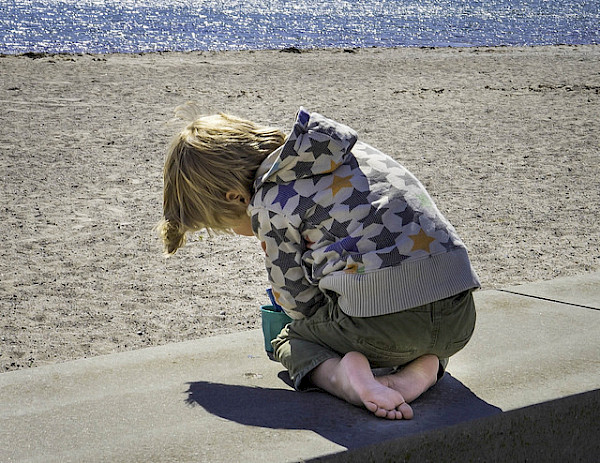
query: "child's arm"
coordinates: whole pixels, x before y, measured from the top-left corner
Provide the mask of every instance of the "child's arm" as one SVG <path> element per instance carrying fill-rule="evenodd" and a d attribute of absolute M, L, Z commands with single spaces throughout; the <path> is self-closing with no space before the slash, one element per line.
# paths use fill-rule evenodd
<path fill-rule="evenodd" d="M 284 217 L 280 215 L 274 215 L 265 209 L 254 209 L 252 219 L 254 231 L 263 244 L 266 256 L 266 265 L 273 293 L 277 301 L 292 318 L 301 318 L 310 315 L 325 302 L 325 296 L 316 284 L 310 282 L 302 259 L 303 253 L 306 251 L 301 232 Z"/>

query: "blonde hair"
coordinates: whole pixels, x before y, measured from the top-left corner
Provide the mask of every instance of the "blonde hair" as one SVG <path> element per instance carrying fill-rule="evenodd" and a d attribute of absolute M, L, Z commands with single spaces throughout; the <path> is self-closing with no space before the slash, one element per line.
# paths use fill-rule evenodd
<path fill-rule="evenodd" d="M 169 147 L 164 167 L 163 219 L 157 226 L 167 254 L 174 254 L 185 242 L 186 233 L 206 228 L 210 232 L 231 232 L 231 226 L 245 214 L 247 203 L 227 200 L 227 193 L 232 191 L 248 199 L 252 196 L 252 186 L 258 167 L 269 154 L 284 143 L 286 137 L 281 131 L 229 115 L 221 114 L 198 117 L 176 136 Z"/>

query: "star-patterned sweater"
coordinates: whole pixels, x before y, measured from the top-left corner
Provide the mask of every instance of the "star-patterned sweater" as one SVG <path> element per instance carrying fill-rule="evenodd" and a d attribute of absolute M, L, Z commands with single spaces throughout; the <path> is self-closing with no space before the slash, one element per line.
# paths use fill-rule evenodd
<path fill-rule="evenodd" d="M 433 302 L 479 286 L 479 281 L 470 263 L 465 246 L 450 223 L 442 215 L 421 183 L 406 169 L 391 158 L 365 143 L 358 142 L 356 132 L 346 126 L 301 108 L 291 132 L 284 145 L 273 152 L 260 166 L 254 185 L 254 194 L 248 207 L 254 233 L 263 243 L 270 282 L 277 301 L 292 318 L 309 317 L 331 297 L 335 298 L 343 312 L 351 316 L 367 317 L 393 313 Z"/>

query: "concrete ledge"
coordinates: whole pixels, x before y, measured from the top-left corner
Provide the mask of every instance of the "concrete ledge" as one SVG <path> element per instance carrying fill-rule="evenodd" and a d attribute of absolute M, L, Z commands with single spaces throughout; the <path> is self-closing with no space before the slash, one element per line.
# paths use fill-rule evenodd
<path fill-rule="evenodd" d="M 501 409 L 480 399 L 459 380 L 449 374 L 412 406 L 419 419 L 397 422 L 384 420 L 322 392 L 298 393 L 291 388 L 288 375 L 280 364 L 269 360 L 264 352 L 261 331 L 255 330 L 246 332 L 124 353 L 81 360 L 34 369 L 11 372 L 0 375 L 0 445 L 3 462 L 146 462 L 151 461 L 180 462 L 232 462 L 257 463 L 295 461 L 334 453 L 400 437 L 412 435 L 499 413 Z"/>
<path fill-rule="evenodd" d="M 497 462 L 597 462 L 600 454 L 600 421 L 597 416 L 600 409 L 600 390 L 596 390 L 512 411 L 438 430 L 376 444 L 360 449 L 307 460 L 311 463 L 318 463 L 415 462 L 470 462 L 474 461 Z"/>
<path fill-rule="evenodd" d="M 538 297 L 548 293 L 531 285 L 512 291 L 483 291 L 475 294 L 478 311 L 477 329 L 469 345 L 450 360 L 447 376 L 413 403 L 415 420 L 395 422 L 381 419 L 322 392 L 296 393 L 281 365 L 266 358 L 261 331 L 257 330 L 0 374 L 0 461 L 5 462 L 230 462 L 259 463 L 297 461 L 417 461 L 596 461 L 598 457 L 600 368 L 600 311 L 581 303 L 600 300 L 598 273 L 580 280 L 557 281 L 552 287 L 565 289 L 551 295 L 564 303 Z M 575 289 L 585 286 L 586 295 Z"/>

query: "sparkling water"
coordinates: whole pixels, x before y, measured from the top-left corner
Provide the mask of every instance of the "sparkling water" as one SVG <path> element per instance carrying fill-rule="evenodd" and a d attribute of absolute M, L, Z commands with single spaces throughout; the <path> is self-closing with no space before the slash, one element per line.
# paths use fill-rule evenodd
<path fill-rule="evenodd" d="M 350 47 L 543 45 L 554 44 L 597 44 L 600 40 L 600 0 L 336 0 L 87 0 L 0 0 L 0 53 L 49 52 L 139 52 L 165 50 L 202 50 Z"/>

